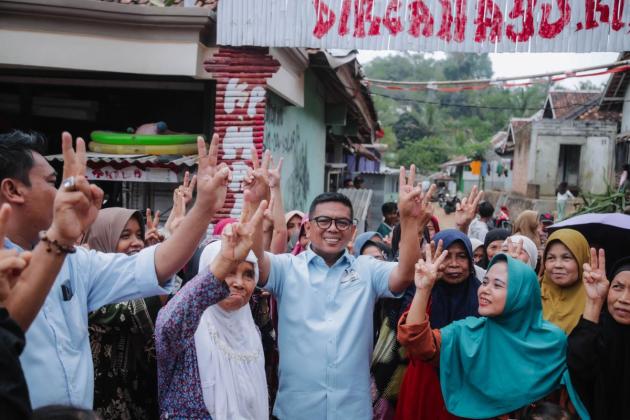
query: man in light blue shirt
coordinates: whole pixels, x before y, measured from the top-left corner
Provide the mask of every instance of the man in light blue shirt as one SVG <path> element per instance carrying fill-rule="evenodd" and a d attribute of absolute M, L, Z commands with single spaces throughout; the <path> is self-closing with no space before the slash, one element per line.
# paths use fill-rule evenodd
<path fill-rule="evenodd" d="M 412 166 L 410 176 L 407 180 L 405 170 L 401 168 L 399 202 L 402 230 L 399 263 L 386 263 L 367 256 L 353 257 L 346 249 L 355 231 L 352 206 L 347 197 L 337 193 L 326 193 L 319 196 L 311 204 L 308 223 L 304 226 L 311 245 L 307 251 L 297 256 L 264 254 L 258 249 L 261 272 L 260 284 L 273 293 L 278 302 L 279 322 L 279 390 L 273 414 L 280 419 L 368 419 L 372 417 L 370 389 L 370 362 L 373 345 L 373 315 L 374 305 L 378 298 L 400 296 L 413 280 L 414 266 L 420 256 L 419 235 L 427 221 L 429 192 L 423 199 L 421 188 L 413 186 L 416 168 Z M 257 183 L 265 181 L 255 174 L 246 181 L 252 207 L 259 200 Z"/>
<path fill-rule="evenodd" d="M 12 209 L 4 246 L 25 250 L 35 249 L 33 260 L 47 245 L 48 270 L 35 272 L 30 267 L 21 274 L 25 279 L 19 286 L 36 288 L 44 292 L 27 302 L 16 297 L 24 294 L 15 294 L 4 302 L 7 311 L 26 332 L 26 346 L 21 358 L 33 408 L 50 404 L 70 405 L 92 409 L 93 393 L 93 368 L 87 328 L 88 312 L 106 304 L 142 297 L 168 293 L 170 277 L 189 260 L 206 230 L 216 210 L 220 208 L 225 198 L 231 171 L 223 164 L 217 168 L 218 138 L 214 138 L 208 155 L 203 139 L 198 139 L 199 165 L 197 177 L 197 200 L 180 226 L 171 237 L 160 245 L 146 249 L 135 255 L 105 254 L 78 248 L 73 252 L 73 245 L 95 219 L 102 200 L 102 191 L 85 180 L 86 160 L 84 141 L 78 138 L 76 154 L 72 147 L 72 138 L 65 132 L 62 137 L 64 168 L 62 187 L 65 194 L 75 196 L 73 205 L 57 200 L 55 184 L 56 173 L 41 154 L 41 146 L 27 133 L 14 132 L 0 137 L 0 149 L 5 157 L 10 154 L 23 161 L 22 165 L 11 165 L 12 158 L 5 160 L 0 168 L 0 205 L 7 202 Z M 36 269 L 42 264 L 31 264 Z"/>

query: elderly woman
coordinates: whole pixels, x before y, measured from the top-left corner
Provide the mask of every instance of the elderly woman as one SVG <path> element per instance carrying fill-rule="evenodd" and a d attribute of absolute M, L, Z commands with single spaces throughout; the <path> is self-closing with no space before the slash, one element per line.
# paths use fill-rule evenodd
<path fill-rule="evenodd" d="M 248 303 L 258 281 L 258 263 L 251 249 L 254 231 L 260 229 L 265 204 L 264 201 L 250 222 L 233 224 L 225 227 L 221 241 L 210 243 L 202 255 L 203 268 L 200 274 L 188 283 L 159 313 L 156 325 L 156 341 L 161 418 L 173 419 L 268 419 L 269 409 L 263 350 L 260 335 L 254 323 Z"/>

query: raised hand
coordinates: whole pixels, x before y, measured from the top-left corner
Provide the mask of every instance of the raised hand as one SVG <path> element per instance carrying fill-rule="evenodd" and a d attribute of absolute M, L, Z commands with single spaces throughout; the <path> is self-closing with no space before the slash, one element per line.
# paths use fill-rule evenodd
<path fill-rule="evenodd" d="M 422 189 L 420 185 L 415 185 L 416 171 L 415 165 L 411 165 L 408 176 L 404 167 L 400 167 L 399 184 L 399 192 L 398 207 L 401 220 L 406 219 L 422 220 L 430 217 L 432 210 L 429 200 L 435 188 L 433 184 L 427 193 L 423 194 Z"/>
<path fill-rule="evenodd" d="M 153 218 L 151 208 L 146 208 L 146 226 L 144 240 L 146 245 L 151 246 L 160 243 L 164 240 L 164 236 L 160 234 L 158 229 L 160 217 L 160 212 L 158 209 L 155 213 Z"/>
<path fill-rule="evenodd" d="M 102 204 L 103 196 L 103 191 L 95 185 L 90 185 L 85 176 L 87 165 L 85 143 L 82 138 L 77 138 L 75 151 L 72 145 L 72 136 L 65 131 L 62 135 L 62 149 L 64 161 L 62 184 L 55 197 L 53 213 L 53 221 L 48 233 L 49 239 L 54 239 L 66 246 L 71 246 L 89 227 L 94 221 Z"/>
<path fill-rule="evenodd" d="M 272 189 L 280 186 L 281 178 L 281 173 L 283 161 L 283 158 L 280 158 L 277 166 L 273 169 L 274 161 L 273 156 L 269 155 L 269 164 L 267 169 L 264 174 L 267 180 L 268 186 Z M 265 152 L 269 154 L 269 151 Z"/>
<path fill-rule="evenodd" d="M 256 207 L 263 200 L 269 200 L 270 196 L 270 188 L 268 176 L 271 157 L 270 151 L 266 151 L 263 155 L 262 160 L 262 165 L 259 161 L 256 149 L 253 146 L 251 150 L 252 158 L 252 168 L 249 169 L 248 173 L 243 181 L 243 188 L 245 201 Z"/>
<path fill-rule="evenodd" d="M 510 256 L 518 260 L 523 249 L 523 239 L 519 239 L 518 241 L 513 242 L 511 238 L 507 238 L 506 245 L 504 245 L 502 250 L 508 254 Z"/>
<path fill-rule="evenodd" d="M 206 215 L 210 217 L 223 206 L 227 195 L 227 190 L 231 177 L 231 172 L 225 163 L 218 164 L 218 156 L 219 136 L 214 134 L 208 151 L 204 140 L 201 136 L 197 138 L 198 157 L 198 169 L 196 178 L 197 186 L 197 200 L 195 205 L 202 209 Z"/>
<path fill-rule="evenodd" d="M 424 250 L 425 258 L 418 260 L 415 266 L 415 274 L 414 281 L 417 289 L 427 290 L 427 291 L 432 289 L 439 275 L 440 268 L 449 252 L 445 250 L 439 254 L 436 252 L 434 256 L 430 244 L 425 244 Z M 443 246 L 439 243 L 437 252 Z"/>
<path fill-rule="evenodd" d="M 468 226 L 475 217 L 477 213 L 479 204 L 484 195 L 483 191 L 478 191 L 477 186 L 473 186 L 472 190 L 468 196 L 463 198 L 461 202 L 457 204 L 456 208 L 455 221 L 456 225 L 460 228 Z"/>
<path fill-rule="evenodd" d="M 606 300 L 608 292 L 609 284 L 606 274 L 606 264 L 604 248 L 599 250 L 599 257 L 595 248 L 590 248 L 590 263 L 583 263 L 583 282 L 587 296 L 590 300 L 597 301 L 602 301 Z"/>
<path fill-rule="evenodd" d="M 178 228 L 184 219 L 186 215 L 186 199 L 183 193 L 179 187 L 173 191 L 173 206 L 164 227 L 171 234 Z"/>
<path fill-rule="evenodd" d="M 237 263 L 245 260 L 252 247 L 254 239 L 255 232 L 261 228 L 264 212 L 267 207 L 267 202 L 263 200 L 256 211 L 251 218 L 242 213 L 239 222 L 229 225 L 223 230 L 221 241 L 221 256 L 230 261 Z"/>
<path fill-rule="evenodd" d="M 11 290 L 18 280 L 22 271 L 28 266 L 31 256 L 30 252 L 19 253 L 14 249 L 3 249 L 6 231 L 6 227 L 8 223 L 11 211 L 10 204 L 4 204 L 0 209 L 0 303 L 4 302 L 10 294 Z"/>
<path fill-rule="evenodd" d="M 196 186 L 197 178 L 195 174 L 191 179 L 190 174 L 187 170 L 184 176 L 183 184 L 177 188 L 183 196 L 186 206 L 192 201 L 193 196 L 193 192 Z"/>

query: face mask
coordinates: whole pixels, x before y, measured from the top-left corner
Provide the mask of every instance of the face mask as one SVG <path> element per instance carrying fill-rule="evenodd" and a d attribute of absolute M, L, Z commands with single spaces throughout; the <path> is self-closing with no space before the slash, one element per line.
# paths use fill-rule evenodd
<path fill-rule="evenodd" d="M 291 235 L 288 244 L 288 251 L 289 251 L 293 250 L 299 239 L 299 230 Z"/>

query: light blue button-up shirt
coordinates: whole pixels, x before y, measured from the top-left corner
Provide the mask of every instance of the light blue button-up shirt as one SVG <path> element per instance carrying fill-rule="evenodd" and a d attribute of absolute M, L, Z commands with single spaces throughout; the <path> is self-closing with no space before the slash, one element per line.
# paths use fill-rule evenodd
<path fill-rule="evenodd" d="M 373 348 L 373 311 L 376 300 L 381 297 L 396 297 L 389 291 L 388 282 L 390 274 L 397 264 L 382 262 L 367 256 L 354 257 L 347 252 L 330 268 L 320 256 L 309 250 L 297 256 L 268 254 L 271 261 L 270 275 L 265 288 L 274 294 L 278 302 L 279 314 L 279 390 L 273 414 L 282 420 L 311 419 L 372 419 L 372 410 L 370 388 L 370 361 Z"/>
<path fill-rule="evenodd" d="M 170 293 L 170 283 L 160 288 L 155 270 L 154 257 L 156 247 L 146 248 L 136 255 L 108 254 L 77 247 L 77 253 L 68 255 L 40 311 L 26 333 L 26 346 L 20 358 L 26 379 L 33 408 L 54 404 L 69 405 L 92 409 L 94 388 L 93 365 L 88 333 L 88 313 L 104 305 L 132 299 Z M 5 240 L 5 247 L 21 249 L 16 245 Z"/>

